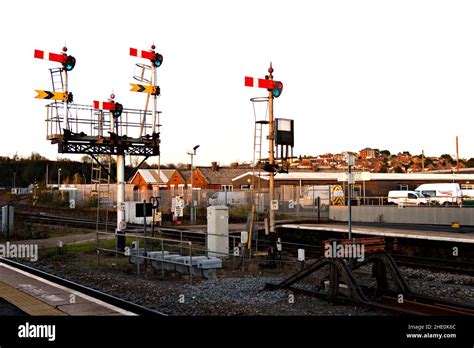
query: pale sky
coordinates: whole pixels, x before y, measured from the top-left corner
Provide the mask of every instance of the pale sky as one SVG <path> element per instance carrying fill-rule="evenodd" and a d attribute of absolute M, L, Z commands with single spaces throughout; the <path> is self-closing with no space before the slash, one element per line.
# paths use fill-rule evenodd
<path fill-rule="evenodd" d="M 162 89 L 157 108 L 161 111 L 162 163 L 190 162 L 186 151 L 201 144 L 194 161 L 199 165 L 209 165 L 212 160 L 226 165 L 232 161 L 252 161 L 254 113 L 249 98 L 266 95 L 266 91 L 244 86 L 244 76 L 264 78 L 271 60 L 274 68 L 274 79 L 284 82 L 283 94 L 275 102 L 275 117 L 295 119 L 295 154 L 320 154 L 328 152 L 357 151 L 365 147 L 420 153 L 424 149 L 426 155 L 455 154 L 455 136 L 459 135 L 460 157 L 474 157 L 473 117 L 474 107 L 474 1 L 354 1 L 305 1 L 219 0 L 143 1 L 87 1 L 1 1 L 0 6 L 0 28 L 2 48 L 0 63 L 2 115 L 0 155 L 27 155 L 34 151 L 53 159 L 57 157 L 57 148 L 45 139 L 45 101 L 34 98 L 36 89 L 52 90 L 48 69 L 59 64 L 32 58 L 34 49 L 59 53 L 64 43 L 78 62 L 70 75 L 70 90 L 78 104 L 91 104 L 93 100 L 105 100 L 113 89 L 117 101 L 130 108 L 144 108 L 145 95 L 129 91 L 138 58 L 129 57 L 129 47 L 147 50 L 153 42 L 165 59 L 158 71 L 158 83 Z"/>

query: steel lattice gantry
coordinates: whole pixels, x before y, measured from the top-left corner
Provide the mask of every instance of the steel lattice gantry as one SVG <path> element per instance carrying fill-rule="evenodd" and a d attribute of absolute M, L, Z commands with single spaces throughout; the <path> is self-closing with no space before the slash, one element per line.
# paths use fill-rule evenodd
<path fill-rule="evenodd" d="M 58 144 L 58 152 L 63 153 L 95 155 L 105 154 L 114 155 L 127 154 L 146 157 L 160 155 L 159 125 L 157 121 L 158 111 L 155 116 L 149 111 L 134 109 L 123 109 L 122 115 L 113 119 L 111 112 L 95 109 L 91 106 L 74 104 L 68 104 L 67 110 L 67 117 L 64 117 L 64 106 L 62 102 L 55 102 L 46 106 L 47 110 L 47 139 L 54 144 Z"/>

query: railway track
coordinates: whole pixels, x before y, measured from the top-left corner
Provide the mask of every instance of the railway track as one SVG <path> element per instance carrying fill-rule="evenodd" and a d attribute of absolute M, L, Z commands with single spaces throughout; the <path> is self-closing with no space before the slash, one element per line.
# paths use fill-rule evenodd
<path fill-rule="evenodd" d="M 166 316 L 167 314 L 159 312 L 111 295 L 75 282 L 43 271 L 12 260 L 0 257 L 0 262 L 19 270 L 36 276 L 54 283 L 77 291 L 114 306 L 141 316 Z"/>
<path fill-rule="evenodd" d="M 474 262 L 421 257 L 397 254 L 392 254 L 398 265 L 414 268 L 422 268 L 437 271 L 447 272 L 474 276 Z M 107 228 L 113 231 L 117 225 L 112 222 L 98 222 L 94 220 L 81 219 L 37 212 L 20 211 L 15 214 L 32 223 L 77 227 L 89 229 L 98 229 L 103 230 Z M 205 246 L 206 242 L 206 237 L 205 233 L 182 229 L 154 227 L 154 235 L 166 238 L 171 238 L 183 241 L 190 241 L 197 245 Z M 286 254 L 293 257 L 297 255 L 299 248 L 304 248 L 306 253 L 306 258 L 318 258 L 323 256 L 323 251 L 322 246 L 293 243 L 283 243 L 283 249 Z M 138 225 L 129 225 L 129 232 L 136 233 L 143 233 L 143 227 Z M 269 241 L 262 240 L 257 241 L 263 250 Z M 148 235 L 152 235 L 151 228 L 148 228 Z"/>
<path fill-rule="evenodd" d="M 404 266 L 414 268 L 423 268 L 438 271 L 463 274 L 474 276 L 474 262 L 453 260 L 420 257 L 395 254 L 392 254 L 392 256 L 395 260 L 399 266 Z"/>
<path fill-rule="evenodd" d="M 27 221 L 34 223 L 53 225 L 57 225 L 77 227 L 83 228 L 94 229 L 98 226 L 100 228 L 110 227 L 111 229 L 115 228 L 116 224 L 111 222 L 98 222 L 93 220 L 81 219 L 49 214 L 39 213 L 21 212 L 17 212 L 16 215 Z"/>
<path fill-rule="evenodd" d="M 434 298 L 418 295 L 413 296 L 408 299 L 404 299 L 401 304 L 396 296 L 384 295 L 379 302 L 378 302 L 372 306 L 386 309 L 400 313 L 413 315 L 436 316 L 448 316 L 452 315 L 461 316 L 474 316 L 474 307 L 470 305 L 449 302 Z"/>

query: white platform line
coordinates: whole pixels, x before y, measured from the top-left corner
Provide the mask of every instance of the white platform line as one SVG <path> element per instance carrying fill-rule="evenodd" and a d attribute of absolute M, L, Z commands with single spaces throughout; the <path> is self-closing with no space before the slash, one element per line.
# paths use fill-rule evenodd
<path fill-rule="evenodd" d="M 3 263 L 0 263 L 0 265 L 18 273 L 22 274 L 31 278 L 37 280 L 46 284 L 57 288 L 83 298 L 91 302 L 114 311 L 123 315 L 128 316 L 137 316 L 137 314 L 120 308 L 97 299 L 72 289 L 63 286 L 37 276 Z"/>
<path fill-rule="evenodd" d="M 458 242 L 463 243 L 474 243 L 474 239 L 463 238 L 457 237 L 437 236 L 435 235 L 431 236 L 415 234 L 411 234 L 392 232 L 385 232 L 377 231 L 363 230 L 356 228 L 352 228 L 352 232 L 361 234 L 370 235 L 374 235 L 390 237 L 399 237 L 408 238 L 429 240 L 446 241 Z M 281 225 L 282 228 L 287 228 L 307 230 L 329 231 L 334 232 L 348 232 L 347 228 L 324 227 L 316 226 L 305 226 L 290 224 L 285 225 Z"/>

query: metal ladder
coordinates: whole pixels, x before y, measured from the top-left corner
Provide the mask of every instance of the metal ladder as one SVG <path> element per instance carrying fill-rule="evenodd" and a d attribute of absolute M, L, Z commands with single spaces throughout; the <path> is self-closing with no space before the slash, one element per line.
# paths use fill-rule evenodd
<path fill-rule="evenodd" d="M 53 90 L 55 92 L 64 92 L 64 84 L 62 74 L 62 68 L 53 68 L 48 70 L 50 70 Z"/>
<path fill-rule="evenodd" d="M 267 121 L 257 121 L 255 122 L 254 133 L 254 147 L 253 160 L 253 164 L 254 168 L 257 166 L 261 159 L 262 139 L 263 128 L 263 124 L 267 124 L 269 122 Z"/>
<path fill-rule="evenodd" d="M 97 196 L 97 213 L 96 230 L 98 231 L 100 207 L 103 206 L 109 207 L 109 206 L 113 205 L 113 200 L 111 200 L 110 181 L 110 176 L 106 172 L 101 169 L 103 168 L 94 161 L 92 163 L 92 174 L 91 183 L 95 186 L 91 193 Z M 111 157 L 109 154 L 106 165 L 109 173 L 111 172 Z M 108 210 L 106 210 L 105 227 L 105 231 L 107 231 L 108 223 Z"/>
<path fill-rule="evenodd" d="M 51 68 L 50 71 L 53 92 L 65 92 L 65 88 L 62 74 L 63 68 Z M 64 121 L 65 127 L 66 129 L 71 130 L 69 122 L 70 116 L 70 111 L 68 107 L 67 115 L 62 115 L 62 107 L 59 106 L 63 104 L 58 102 L 59 101 L 54 101 L 56 113 L 55 117 L 57 124 L 57 130 L 61 131 L 63 127 L 61 125 L 61 121 Z"/>
<path fill-rule="evenodd" d="M 254 229 L 258 232 L 258 215 L 262 201 L 262 199 L 264 203 L 264 198 L 261 193 L 261 170 L 260 165 L 262 158 L 261 154 L 262 148 L 263 126 L 269 123 L 269 122 L 265 120 L 255 121 L 254 132 L 254 141 L 253 162 L 252 185 L 252 195 L 254 207 L 256 205 L 257 209 L 252 208 L 252 214 L 256 214 L 252 217 Z M 256 174 L 256 170 L 258 170 L 258 182 L 255 186 Z M 256 239 L 255 248 L 256 252 L 258 249 L 258 237 Z"/>
<path fill-rule="evenodd" d="M 269 123 L 269 122 L 265 120 L 255 121 L 254 134 L 254 143 L 253 166 L 253 174 L 252 178 L 253 190 L 258 189 L 256 191 L 257 193 L 255 198 L 257 207 L 260 207 L 261 193 L 261 179 L 260 181 L 261 168 L 258 167 L 261 162 L 262 156 L 261 157 L 262 146 L 263 130 L 263 126 Z M 258 182 L 257 186 L 255 185 L 256 173 L 255 172 L 258 168 Z"/>

